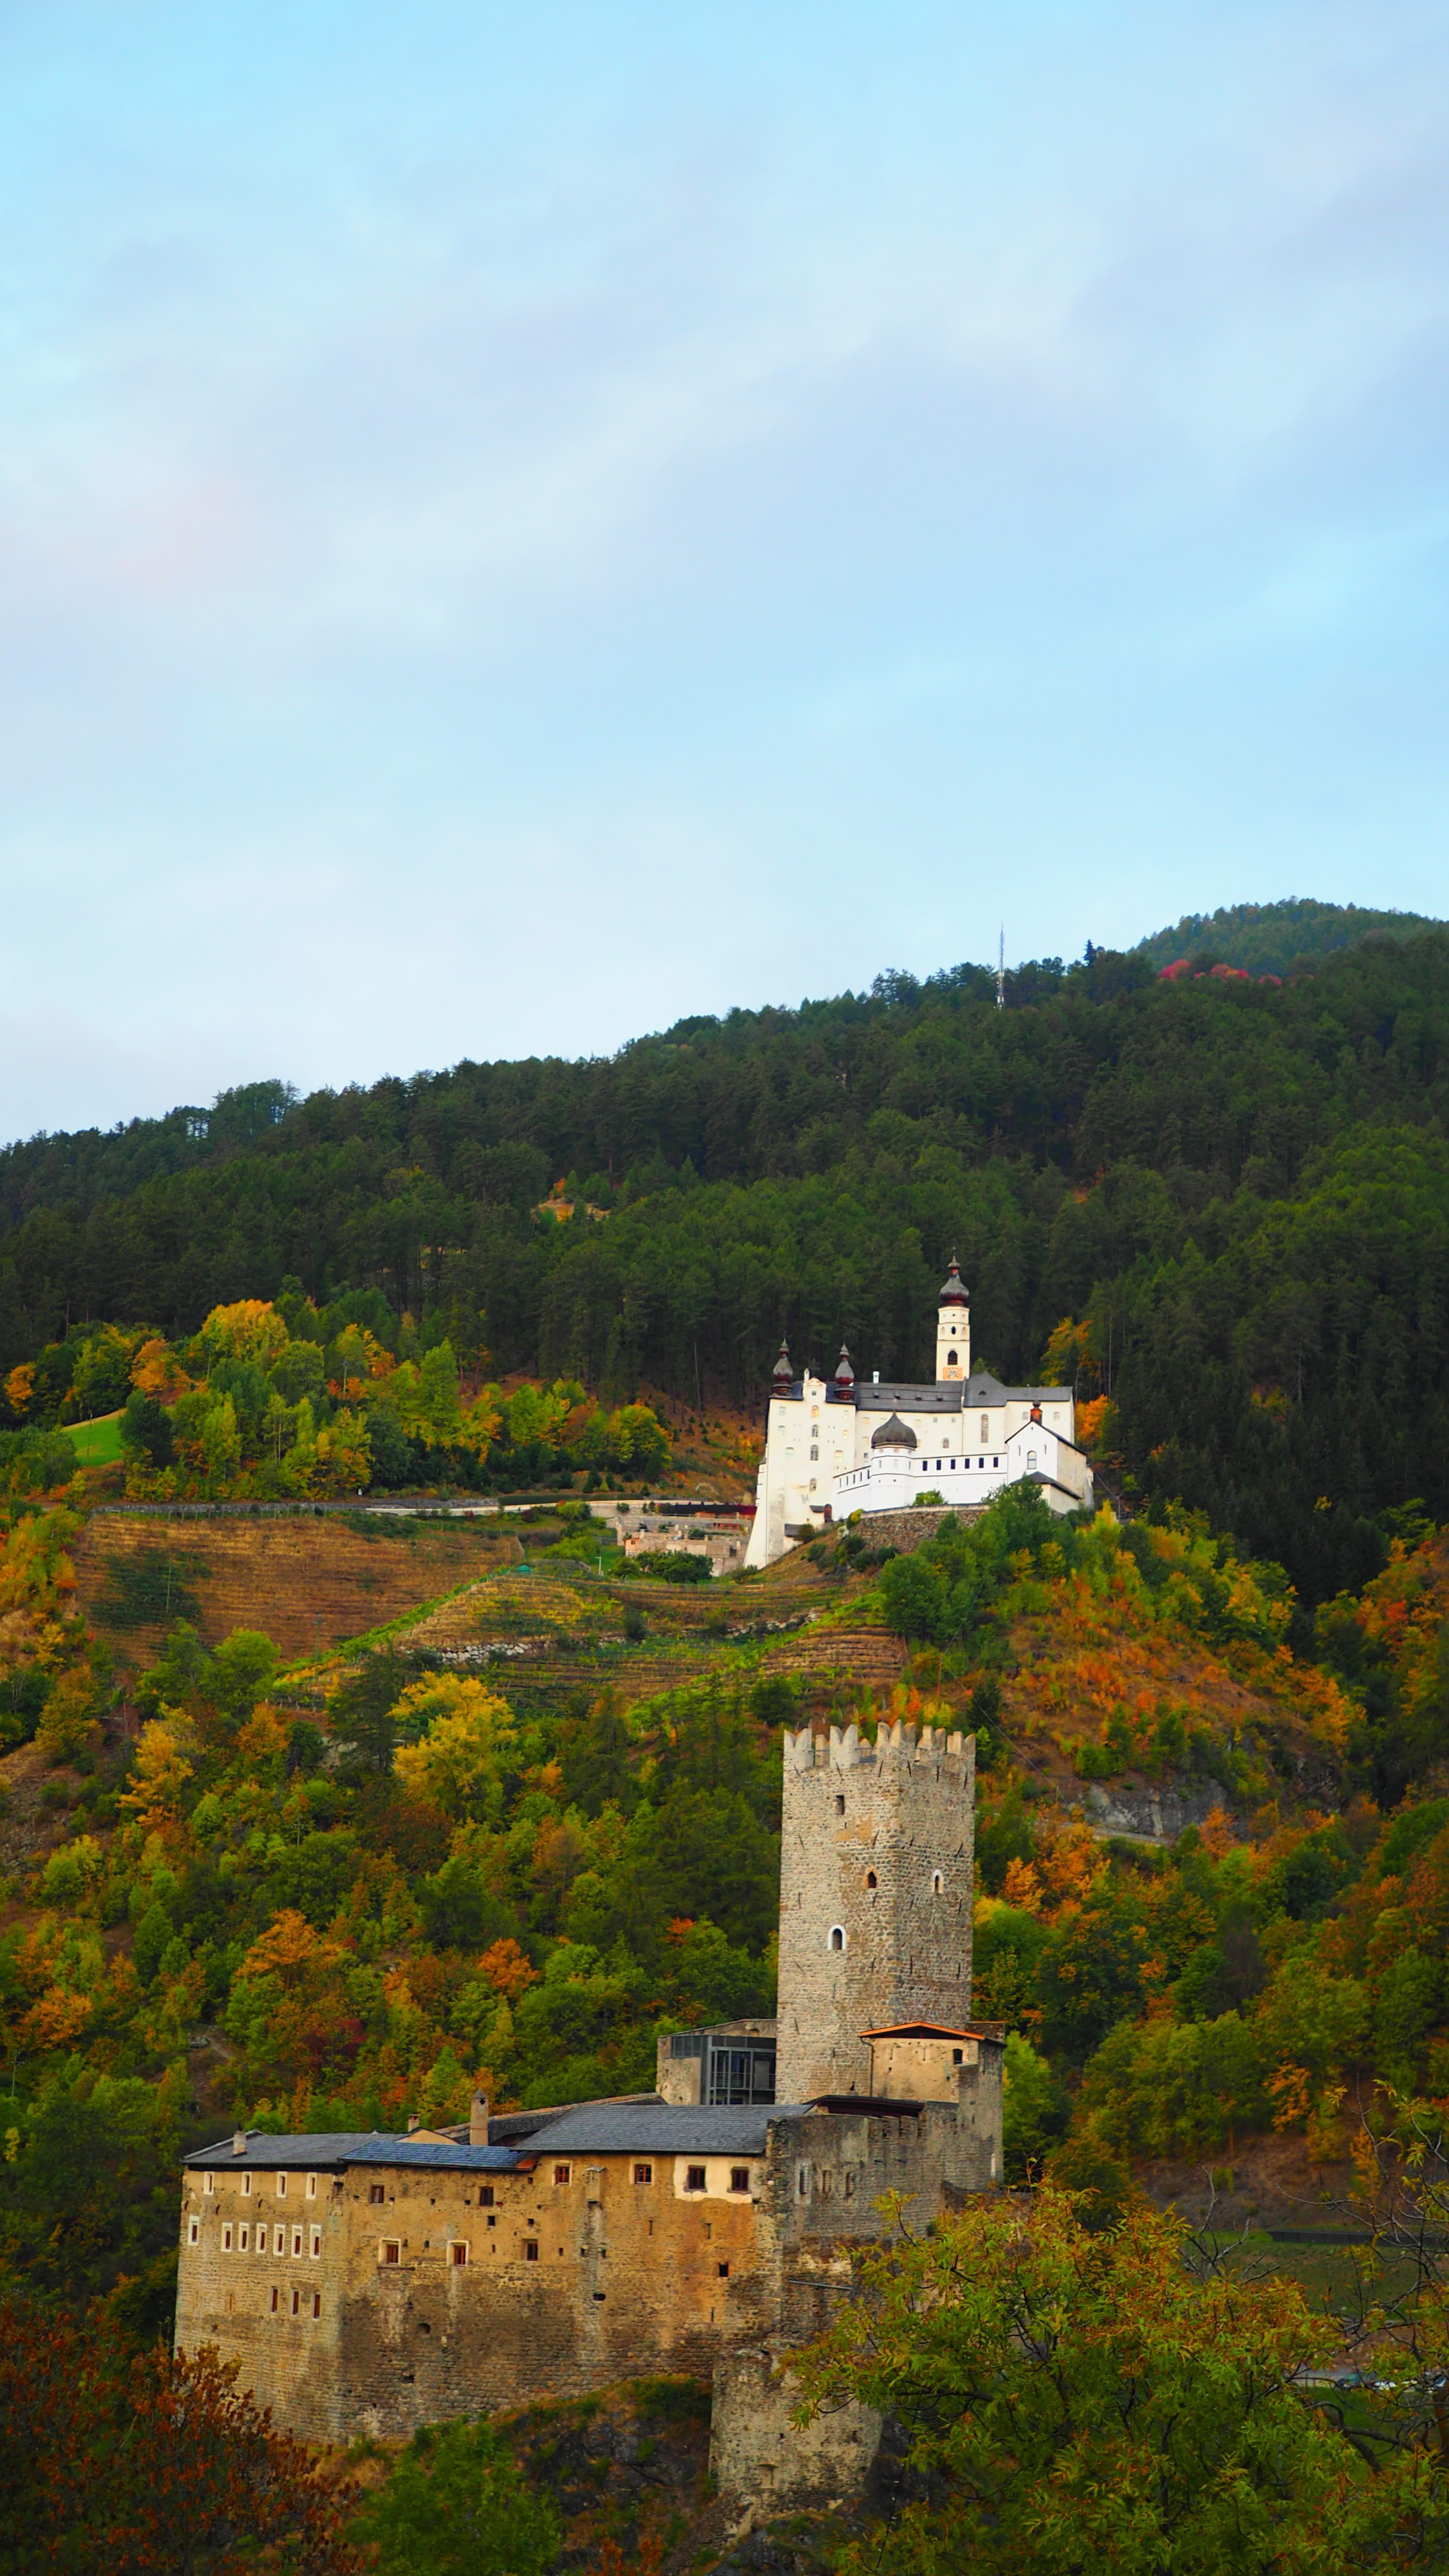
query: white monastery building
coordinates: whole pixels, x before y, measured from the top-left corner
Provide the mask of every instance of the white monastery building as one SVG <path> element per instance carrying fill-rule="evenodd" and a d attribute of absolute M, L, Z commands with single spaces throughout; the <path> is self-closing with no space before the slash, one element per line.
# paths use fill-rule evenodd
<path fill-rule="evenodd" d="M 912 1505 L 928 1490 L 955 1507 L 983 1504 L 1007 1482 L 1033 1480 L 1051 1508 L 1062 1514 L 1093 1504 L 1092 1476 L 1086 1457 L 1075 1441 L 1075 1403 L 1070 1387 L 1006 1387 L 989 1372 L 971 1369 L 969 1298 L 953 1255 L 939 1299 L 934 1384 L 858 1382 L 844 1346 L 833 1377 L 795 1376 L 784 1345 L 773 1374 L 764 1459 L 758 1472 L 756 1513 L 745 1563 L 761 1567 L 835 1520 Z"/>

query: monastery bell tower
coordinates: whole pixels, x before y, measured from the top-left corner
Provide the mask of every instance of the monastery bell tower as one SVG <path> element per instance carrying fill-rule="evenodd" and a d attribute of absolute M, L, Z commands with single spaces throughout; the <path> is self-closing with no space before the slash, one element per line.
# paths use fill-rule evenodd
<path fill-rule="evenodd" d="M 953 1251 L 946 1279 L 938 1295 L 938 1322 L 936 1355 L 938 1383 L 961 1386 L 970 1374 L 970 1330 L 968 1293 L 961 1280 L 956 1258 Z"/>

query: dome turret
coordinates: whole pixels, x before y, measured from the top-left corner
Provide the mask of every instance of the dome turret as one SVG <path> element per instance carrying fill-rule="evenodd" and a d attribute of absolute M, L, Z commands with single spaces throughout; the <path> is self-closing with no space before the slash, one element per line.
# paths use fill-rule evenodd
<path fill-rule="evenodd" d="M 956 1255 L 953 1249 L 948 1269 L 948 1275 L 938 1294 L 938 1308 L 948 1305 L 969 1306 L 969 1295 L 961 1279 Z"/>
<path fill-rule="evenodd" d="M 842 1343 L 833 1382 L 838 1389 L 845 1391 L 853 1389 L 855 1382 L 855 1375 L 846 1344 Z"/>
<path fill-rule="evenodd" d="M 915 1451 L 918 1446 L 917 1436 L 897 1413 L 892 1413 L 874 1435 L 871 1443 L 872 1451 L 895 1448 L 907 1451 Z"/>
<path fill-rule="evenodd" d="M 794 1374 L 788 1351 L 786 1340 L 782 1338 L 780 1351 L 772 1372 L 772 1392 L 777 1395 L 787 1393 L 793 1383 Z"/>

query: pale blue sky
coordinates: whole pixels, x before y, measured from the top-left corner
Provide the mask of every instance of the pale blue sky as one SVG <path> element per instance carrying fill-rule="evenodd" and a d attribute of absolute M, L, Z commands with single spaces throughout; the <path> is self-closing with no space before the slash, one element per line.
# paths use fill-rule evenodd
<path fill-rule="evenodd" d="M 1189 909 L 1296 892 L 1446 913 L 1449 236 L 1449 5 L 1410 0 L 1168 0 L 659 5 L 332 0 L 0 0 L 0 850 L 4 871 L 0 1133 L 122 1118 L 273 1071 L 310 1087 L 487 1055 L 602 1050 L 687 1012 L 813 994 L 994 953 L 999 918 L 1012 956 L 1126 942 Z"/>

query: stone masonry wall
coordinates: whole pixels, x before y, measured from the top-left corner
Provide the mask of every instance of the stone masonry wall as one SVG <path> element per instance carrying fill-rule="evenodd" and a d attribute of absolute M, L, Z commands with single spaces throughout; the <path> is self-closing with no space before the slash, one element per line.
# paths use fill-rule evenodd
<path fill-rule="evenodd" d="M 777 2095 L 782 2103 L 869 2089 L 870 2059 L 861 2032 L 915 2019 L 958 2025 L 970 2014 L 973 1877 L 974 1739 L 897 1725 L 870 1742 L 853 1725 L 817 1738 L 808 1731 L 786 1736 L 782 1826 Z"/>

